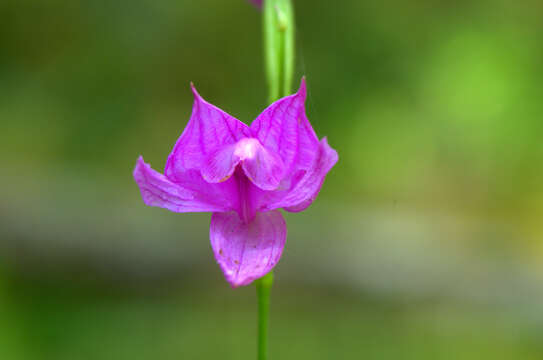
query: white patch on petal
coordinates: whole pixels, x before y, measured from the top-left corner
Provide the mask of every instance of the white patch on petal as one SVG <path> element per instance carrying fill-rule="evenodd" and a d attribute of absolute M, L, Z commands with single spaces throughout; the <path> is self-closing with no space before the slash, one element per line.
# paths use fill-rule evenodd
<path fill-rule="evenodd" d="M 238 157 L 242 161 L 248 159 L 253 159 L 256 155 L 258 148 L 262 146 L 257 139 L 253 138 L 244 138 L 239 140 L 235 145 L 234 155 Z"/>

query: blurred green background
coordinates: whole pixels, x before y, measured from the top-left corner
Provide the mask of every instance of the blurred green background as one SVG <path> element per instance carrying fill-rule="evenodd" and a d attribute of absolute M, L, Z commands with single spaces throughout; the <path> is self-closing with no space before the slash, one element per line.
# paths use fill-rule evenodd
<path fill-rule="evenodd" d="M 271 359 L 543 359 L 543 22 L 542 1 L 364 1 L 294 0 L 297 13 L 297 77 L 308 76 L 308 115 L 318 135 L 327 137 L 341 159 L 328 176 L 318 199 L 304 214 L 286 214 L 289 235 L 272 294 Z M 131 174 L 138 154 L 160 170 L 189 117 L 192 100 L 188 82 L 193 81 L 204 98 L 248 123 L 266 106 L 259 12 L 243 0 L 134 0 L 130 1 L 6 0 L 0 1 L 0 154 L 0 359 L 255 359 L 256 349 L 255 287 L 230 290 L 213 258 L 208 239 L 209 214 L 178 214 L 144 206 Z"/>

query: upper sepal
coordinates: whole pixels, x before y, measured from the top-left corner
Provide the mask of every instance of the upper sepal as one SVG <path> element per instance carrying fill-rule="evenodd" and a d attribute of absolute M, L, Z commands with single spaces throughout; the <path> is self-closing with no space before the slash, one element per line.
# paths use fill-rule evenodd
<path fill-rule="evenodd" d="M 280 99 L 273 103 L 260 114 L 251 125 L 250 129 L 252 133 L 263 145 L 268 150 L 279 155 L 283 162 L 288 173 L 301 167 L 307 168 L 314 158 L 319 142 L 317 137 L 307 118 L 305 111 L 306 89 L 305 78 L 302 78 L 299 90 L 294 94 Z"/>
<path fill-rule="evenodd" d="M 194 100 L 192 113 L 188 123 L 182 134 L 177 141 L 171 153 L 168 158 L 165 169 L 166 176 L 171 177 L 188 169 L 200 169 L 204 161 L 209 154 L 219 148 L 229 144 L 233 144 L 242 138 L 250 134 L 249 128 L 244 123 L 233 117 L 217 107 L 204 100 L 198 93 L 193 85 L 191 84 L 192 91 L 194 95 Z"/>
<path fill-rule="evenodd" d="M 337 152 L 328 145 L 326 138 L 319 141 L 306 115 L 305 109 L 306 89 L 305 78 L 302 78 L 299 90 L 294 94 L 281 99 L 270 105 L 251 125 L 251 131 L 263 144 L 269 150 L 279 154 L 288 170 L 277 189 L 266 192 L 255 190 L 253 195 L 257 200 L 257 209 L 262 212 L 284 207 L 288 211 L 302 211 L 310 205 L 318 194 L 327 173 L 335 164 L 338 159 Z"/>

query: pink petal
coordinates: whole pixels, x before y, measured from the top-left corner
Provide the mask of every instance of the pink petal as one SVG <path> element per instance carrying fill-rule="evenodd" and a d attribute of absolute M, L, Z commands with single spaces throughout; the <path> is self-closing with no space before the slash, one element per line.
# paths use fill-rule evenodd
<path fill-rule="evenodd" d="M 248 158 L 243 161 L 242 167 L 246 175 L 252 183 L 261 189 L 266 190 L 273 190 L 278 187 L 285 174 L 285 167 L 280 157 L 276 154 L 267 150 L 263 146 L 259 145 L 256 149 L 253 157 Z"/>
<path fill-rule="evenodd" d="M 251 130 L 254 136 L 259 139 L 266 149 L 280 156 L 288 172 L 292 173 L 300 168 L 307 169 L 312 163 L 319 145 L 319 141 L 306 116 L 305 111 L 306 88 L 305 79 L 302 79 L 298 92 L 292 95 L 283 98 L 273 103 L 260 114 L 251 125 Z"/>
<path fill-rule="evenodd" d="M 202 177 L 209 183 L 217 183 L 225 181 L 233 174 L 237 165 L 240 161 L 239 157 L 234 154 L 235 150 L 235 145 L 227 145 L 218 149 L 217 149 L 209 154 L 203 162 L 201 170 Z"/>
<path fill-rule="evenodd" d="M 209 154 L 217 149 L 229 144 L 233 144 L 242 138 L 250 134 L 250 130 L 245 124 L 204 100 L 198 93 L 195 88 L 191 84 L 193 93 L 195 98 L 191 117 L 185 129 L 175 145 L 172 152 L 169 156 L 166 164 L 165 173 L 169 178 L 190 169 L 200 169 L 204 161 Z"/>
<path fill-rule="evenodd" d="M 254 188 L 251 195 L 258 211 L 267 211 L 283 207 L 289 211 L 301 211 L 311 204 L 317 195 L 324 180 L 326 174 L 337 161 L 337 153 L 330 147 L 325 139 L 319 141 L 305 113 L 306 84 L 304 78 L 297 93 L 279 100 L 268 107 L 251 125 L 251 131 L 264 145 L 269 151 L 279 153 L 287 169 L 287 174 L 274 191 L 263 191 Z"/>
<path fill-rule="evenodd" d="M 208 184 L 203 180 L 198 172 L 191 170 L 184 173 L 180 182 L 175 182 L 158 172 L 152 169 L 149 164 L 145 163 L 140 155 L 133 173 L 134 178 L 140 189 L 144 203 L 150 206 L 158 206 L 176 212 L 207 212 L 228 211 L 237 210 L 239 207 L 235 182 L 224 184 Z"/>
<path fill-rule="evenodd" d="M 264 190 L 272 190 L 277 188 L 285 173 L 285 168 L 280 157 L 264 148 L 256 138 L 244 138 L 233 145 L 227 145 L 209 154 L 202 167 L 201 172 L 204 179 L 209 182 L 214 183 L 225 181 L 233 174 L 236 167 L 239 163 L 242 163 L 242 167 L 247 177 L 258 187 Z"/>
<path fill-rule="evenodd" d="M 303 210 L 309 206 L 314 200 L 318 194 L 328 171 L 335 165 L 338 160 L 337 152 L 328 145 L 326 138 L 322 138 L 312 166 L 308 170 L 296 172 L 292 177 L 288 189 L 270 192 L 260 192 L 258 201 L 261 204 L 257 207 L 259 211 L 263 211 L 281 208 L 291 212 L 298 212 Z"/>
<path fill-rule="evenodd" d="M 228 282 L 234 287 L 246 285 L 268 273 L 277 263 L 280 259 L 286 238 L 286 225 L 280 212 L 276 210 L 263 213 L 257 213 L 254 219 L 248 223 L 242 222 L 236 212 L 224 213 L 213 213 L 210 228 L 210 238 L 215 257 L 221 268 Z"/>

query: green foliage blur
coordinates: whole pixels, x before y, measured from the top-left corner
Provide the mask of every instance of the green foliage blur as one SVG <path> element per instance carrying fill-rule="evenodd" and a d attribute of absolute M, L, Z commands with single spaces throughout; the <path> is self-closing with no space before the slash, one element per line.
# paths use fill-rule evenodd
<path fill-rule="evenodd" d="M 282 260 L 276 268 L 271 311 L 271 359 L 543 359 L 543 40 L 542 1 L 455 1 L 363 1 L 295 0 L 297 31 L 296 79 L 308 77 L 308 115 L 317 133 L 338 150 L 340 161 L 328 176 L 317 201 L 303 214 L 286 214 L 289 234 Z M 178 214 L 144 206 L 131 172 L 140 153 L 159 171 L 190 116 L 192 97 L 188 86 L 192 80 L 204 98 L 249 124 L 266 105 L 260 12 L 245 0 L 117 0 L 4 0 L 0 2 L 0 147 L 0 360 L 159 359 L 255 359 L 256 302 L 254 286 L 230 290 L 213 258 L 208 239 L 209 214 Z"/>

